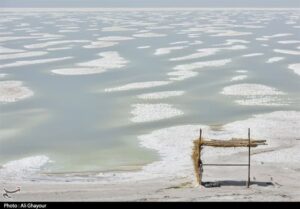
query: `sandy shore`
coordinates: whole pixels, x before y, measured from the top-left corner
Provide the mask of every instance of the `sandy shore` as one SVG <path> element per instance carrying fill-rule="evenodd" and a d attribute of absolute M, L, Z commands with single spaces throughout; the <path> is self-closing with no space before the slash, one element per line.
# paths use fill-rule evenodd
<path fill-rule="evenodd" d="M 255 163 L 251 168 L 251 177 L 252 183 L 249 189 L 246 186 L 247 172 L 246 168 L 236 167 L 227 168 L 223 167 L 213 168 L 205 168 L 203 181 L 217 181 L 221 183 L 221 187 L 209 188 L 195 186 L 193 175 L 181 178 L 165 178 L 115 183 L 99 183 L 95 182 L 83 183 L 76 183 L 68 182 L 64 183 L 22 182 L 7 183 L 1 182 L 0 187 L 12 190 L 19 186 L 21 187 L 21 192 L 11 195 L 13 197 L 8 199 L 1 196 L 1 201 L 299 201 L 300 199 L 300 164 L 279 164 L 269 163 L 259 164 Z M 237 158 L 244 158 L 246 152 L 242 152 L 237 154 L 226 157 L 225 161 L 233 160 Z M 270 150 L 277 152 L 281 150 Z"/>

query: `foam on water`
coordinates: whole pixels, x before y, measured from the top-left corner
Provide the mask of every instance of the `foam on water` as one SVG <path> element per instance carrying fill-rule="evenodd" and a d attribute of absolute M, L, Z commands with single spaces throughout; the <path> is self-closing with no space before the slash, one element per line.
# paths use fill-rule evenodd
<path fill-rule="evenodd" d="M 132 105 L 133 109 L 131 113 L 134 117 L 133 116 L 130 120 L 135 123 L 148 122 L 166 119 L 168 118 L 172 118 L 176 116 L 182 115 L 183 113 L 182 111 L 175 108 L 172 105 L 168 104 L 161 103 L 157 104 L 134 104 Z"/>
<path fill-rule="evenodd" d="M 33 96 L 33 92 L 27 87 L 23 86 L 23 83 L 20 81 L 0 81 L 0 103 L 7 103 L 14 102 L 25 99 L 29 97 Z"/>

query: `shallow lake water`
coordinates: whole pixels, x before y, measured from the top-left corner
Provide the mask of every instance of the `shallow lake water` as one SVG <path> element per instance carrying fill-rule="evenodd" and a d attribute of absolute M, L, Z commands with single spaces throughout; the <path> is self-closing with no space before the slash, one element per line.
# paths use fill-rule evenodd
<path fill-rule="evenodd" d="M 140 146 L 138 136 L 163 128 L 188 124 L 202 124 L 214 126 L 248 118 L 255 114 L 266 113 L 279 110 L 300 110 L 300 75 L 290 69 L 288 65 L 299 63 L 300 49 L 300 16 L 298 10 L 210 10 L 188 11 L 182 10 L 158 11 L 78 11 L 74 12 L 52 11 L 27 11 L 22 12 L 4 11 L 0 14 L 0 37 L 1 55 L 8 56 L 0 61 L 0 73 L 7 74 L 0 81 L 20 81 L 33 92 L 33 96 L 14 102 L 0 102 L 0 165 L 34 156 L 47 156 L 49 164 L 43 165 L 49 173 L 119 170 L 138 168 L 161 158 L 157 152 Z M 52 70 L 86 68 L 96 71 L 100 66 L 85 67 L 79 66 L 83 63 L 101 58 L 102 52 L 116 52 L 126 62 L 115 68 L 117 58 L 105 58 L 103 72 L 90 74 L 66 75 L 59 74 Z M 264 89 L 254 89 L 255 93 L 250 98 L 244 97 L 240 86 L 230 95 L 222 93 L 223 88 L 242 84 L 251 84 L 246 88 L 245 95 L 256 84 L 263 85 L 283 94 L 276 94 Z M 181 95 L 152 99 L 140 99 L 139 95 L 147 93 L 156 93 L 162 91 L 183 91 Z M 26 52 L 41 51 L 49 53 L 39 56 L 8 58 L 12 53 L 7 53 L 6 48 L 22 50 Z M 209 53 L 213 47 L 214 52 L 205 56 L 198 55 L 194 58 L 175 61 L 170 60 L 205 51 Z M 164 84 L 142 88 L 141 82 L 156 82 L 154 81 L 168 82 Z M 35 63 L 30 61 L 59 58 L 70 57 L 64 60 L 41 63 Z M 139 82 L 133 89 L 125 88 L 121 91 L 110 89 Z M 280 61 L 268 63 L 267 60 L 273 57 L 283 57 Z M 175 72 L 179 72 L 183 75 L 194 74 L 190 77 L 170 76 Z M 112 37 L 91 47 L 87 46 L 107 37 Z M 217 64 L 211 63 L 226 59 L 229 63 Z M 158 48 L 164 48 L 162 54 L 155 54 Z M 114 42 L 115 45 L 104 47 L 108 42 Z M 50 42 L 48 46 L 33 46 Z M 280 53 L 274 49 L 287 50 Z M 26 65 L 18 61 L 29 61 Z M 234 79 L 232 78 L 242 75 L 246 76 Z M 136 108 L 135 104 L 140 104 L 140 109 Z M 6 40 L 8 36 L 16 39 Z"/>

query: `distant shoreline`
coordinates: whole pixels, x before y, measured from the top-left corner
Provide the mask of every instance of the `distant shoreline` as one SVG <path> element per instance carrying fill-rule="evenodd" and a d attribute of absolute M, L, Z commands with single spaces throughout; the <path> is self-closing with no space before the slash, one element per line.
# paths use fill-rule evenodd
<path fill-rule="evenodd" d="M 91 8 L 87 7 L 87 8 L 70 7 L 66 8 L 62 7 L 41 7 L 43 8 L 35 7 L 37 8 L 29 7 L 1 7 L 0 11 L 14 12 L 15 11 L 30 12 L 34 11 L 43 12 L 65 12 L 80 11 L 84 12 L 103 11 L 179 11 L 177 10 L 186 11 L 200 11 L 205 10 L 203 11 L 220 10 L 248 10 L 246 11 L 253 10 L 267 10 L 271 11 L 288 10 L 300 10 L 300 7 L 294 8 L 288 8 L 258 7 L 248 7 L 250 8 L 244 7 L 142 7 L 105 7 Z"/>

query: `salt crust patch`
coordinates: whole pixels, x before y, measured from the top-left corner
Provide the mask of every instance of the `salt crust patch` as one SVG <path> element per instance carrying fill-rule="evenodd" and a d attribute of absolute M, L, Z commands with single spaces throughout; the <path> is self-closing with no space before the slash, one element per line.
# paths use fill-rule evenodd
<path fill-rule="evenodd" d="M 58 69 L 52 70 L 53 73 L 63 75 L 84 75 L 101 73 L 105 72 L 110 69 L 121 68 L 125 66 L 128 62 L 127 60 L 120 56 L 118 52 L 111 51 L 107 52 L 104 52 L 97 54 L 103 58 L 92 60 L 90 61 L 77 64 L 80 68 L 68 68 Z"/>
<path fill-rule="evenodd" d="M 133 109 L 131 113 L 134 117 L 131 118 L 131 121 L 137 123 L 155 121 L 170 118 L 184 114 L 183 113 L 183 112 L 173 107 L 171 106 L 173 105 L 160 103 L 158 104 L 134 104 L 132 105 Z"/>
<path fill-rule="evenodd" d="M 148 45 L 146 46 L 142 46 L 136 47 L 139 49 L 146 49 L 152 47 Z"/>
<path fill-rule="evenodd" d="M 45 49 L 48 51 L 58 51 L 72 49 L 72 46 L 67 46 L 69 47 L 64 47 L 50 48 Z"/>
<path fill-rule="evenodd" d="M 267 36 L 266 36 L 261 37 L 267 40 L 273 38 L 284 37 L 294 35 L 290 33 L 281 33 L 279 34 L 275 34 Z"/>
<path fill-rule="evenodd" d="M 103 27 L 102 30 L 104 32 L 117 32 L 130 31 L 137 30 L 133 28 L 129 28 L 121 26 L 112 26 L 110 27 Z"/>
<path fill-rule="evenodd" d="M 0 38 L 0 42 L 14 41 L 17 40 L 30 39 L 34 39 L 37 37 L 29 36 L 10 36 L 6 37 L 2 37 Z"/>
<path fill-rule="evenodd" d="M 25 52 L 25 50 L 18 49 L 14 49 L 1 46 L 0 47 L 0 54 L 5 54 L 14 53 L 18 53 Z"/>
<path fill-rule="evenodd" d="M 228 39 L 227 38 L 226 43 L 221 44 L 217 44 L 214 46 L 226 46 L 231 45 L 236 43 L 245 44 L 250 43 L 250 42 L 245 40 L 239 39 Z"/>
<path fill-rule="evenodd" d="M 149 81 L 147 82 L 140 82 L 130 83 L 122 86 L 111 88 L 107 88 L 103 91 L 107 92 L 122 91 L 123 91 L 139 89 L 142 89 L 156 87 L 170 84 L 172 82 L 168 81 Z"/>
<path fill-rule="evenodd" d="M 284 93 L 276 89 L 265 85 L 259 84 L 235 84 L 237 85 L 233 85 L 225 87 L 224 87 L 222 92 L 221 93 L 225 95 L 247 96 L 268 95 L 284 95 Z"/>
<path fill-rule="evenodd" d="M 169 43 L 169 45 L 173 45 L 182 44 L 186 44 L 190 42 L 188 41 L 178 41 L 177 42 L 173 42 Z"/>
<path fill-rule="evenodd" d="M 295 63 L 297 64 L 291 64 L 287 67 L 292 70 L 297 74 L 300 75 L 300 63 Z"/>
<path fill-rule="evenodd" d="M 274 88 L 267 86 L 259 84 L 235 84 L 237 85 L 233 85 L 225 87 L 224 87 L 220 94 L 222 94 L 236 97 L 236 98 L 235 102 L 240 105 L 248 105 L 253 106 L 251 105 L 264 106 L 281 106 L 288 105 L 287 103 L 282 101 L 278 96 L 286 94 Z"/>
<path fill-rule="evenodd" d="M 25 99 L 33 95 L 33 93 L 29 88 L 25 87 L 21 81 L 0 81 L 0 103 L 9 103 L 14 102 Z"/>
<path fill-rule="evenodd" d="M 215 37 L 219 37 L 234 36 L 239 36 L 250 35 L 253 33 L 251 32 L 241 32 L 229 30 L 225 30 L 227 31 L 218 32 L 220 33 L 212 35 L 211 36 Z"/>
<path fill-rule="evenodd" d="M 240 76 L 235 76 L 231 78 L 231 81 L 237 81 L 244 80 L 249 76 L 245 75 L 238 75 Z"/>
<path fill-rule="evenodd" d="M 286 58 L 282 57 L 272 57 L 270 58 L 265 62 L 268 63 L 272 63 L 280 61 Z"/>
<path fill-rule="evenodd" d="M 188 64 L 178 65 L 173 68 L 176 71 L 170 72 L 166 75 L 171 76 L 170 80 L 173 80 L 178 81 L 193 77 L 198 75 L 198 72 L 194 72 L 193 70 L 196 70 L 201 69 L 207 67 L 219 67 L 225 65 L 230 62 L 231 62 L 231 59 L 225 59 L 221 60 L 214 60 L 201 62 L 197 62 Z"/>
<path fill-rule="evenodd" d="M 62 44 L 77 43 L 85 43 L 90 41 L 87 40 L 64 40 L 60 41 L 53 41 L 41 43 L 36 44 L 26 45 L 23 47 L 30 49 L 45 48 L 50 46 Z"/>
<path fill-rule="evenodd" d="M 3 78 L 7 76 L 8 75 L 4 73 L 0 73 L 0 78 Z"/>
<path fill-rule="evenodd" d="M 106 41 L 94 41 L 96 42 L 92 42 L 89 44 L 82 47 L 87 48 L 105 48 L 117 45 L 118 44 L 119 44 L 118 42 Z"/>
<path fill-rule="evenodd" d="M 198 72 L 190 71 L 175 71 L 167 73 L 168 76 L 170 76 L 172 77 L 168 79 L 174 81 L 179 81 L 187 79 L 193 77 L 197 76 L 199 74 Z"/>
<path fill-rule="evenodd" d="M 213 48 L 209 48 L 197 49 L 198 53 L 195 53 L 188 55 L 180 57 L 172 58 L 168 59 L 171 61 L 181 61 L 188 60 L 205 57 L 208 56 L 213 55 L 222 50 L 239 50 L 246 49 L 247 47 L 243 45 L 235 45 L 228 47 Z"/>
<path fill-rule="evenodd" d="M 247 73 L 249 71 L 245 70 L 236 70 L 237 73 Z"/>
<path fill-rule="evenodd" d="M 156 55 L 163 55 L 171 53 L 171 51 L 178 50 L 186 48 L 186 46 L 177 46 L 179 47 L 174 47 L 160 48 L 156 49 L 155 53 L 153 54 Z"/>
<path fill-rule="evenodd" d="M 142 33 L 134 34 L 133 36 L 135 37 L 144 38 L 159 37 L 164 37 L 168 35 L 164 34 L 158 33 L 153 33 L 147 32 L 149 33 Z"/>
<path fill-rule="evenodd" d="M 262 53 L 252 53 L 250 54 L 242 55 L 242 57 L 252 57 L 265 55 Z"/>
<path fill-rule="evenodd" d="M 105 37 L 101 37 L 97 39 L 100 41 L 122 41 L 135 39 L 131 37 L 121 36 L 107 36 Z"/>
<path fill-rule="evenodd" d="M 1 178 L 8 179 L 17 179 L 32 178 L 32 175 L 39 173 L 42 169 L 47 163 L 51 162 L 47 156 L 42 155 L 38 156 L 35 156 L 23 158 L 19 160 L 17 160 L 11 161 L 1 166 L 0 173 Z"/>
<path fill-rule="evenodd" d="M 0 70 L 1 68 L 16 67 L 29 65 L 38 64 L 49 63 L 54 62 L 66 60 L 74 58 L 70 56 L 69 57 L 53 58 L 46 59 L 42 59 L 26 61 L 17 61 L 13 63 L 6 64 L 0 65 Z"/>
<path fill-rule="evenodd" d="M 293 140 L 300 135 L 300 112 L 290 111 L 278 111 L 265 114 L 255 115 L 251 118 L 245 120 L 233 122 L 223 126 L 221 131 L 213 131 L 208 126 L 200 125 L 187 125 L 177 126 L 156 130 L 148 134 L 142 135 L 138 137 L 142 146 L 151 149 L 157 150 L 161 157 L 161 160 L 150 164 L 144 167 L 142 171 L 135 174 L 131 174 L 123 175 L 124 178 L 128 177 L 132 175 L 134 179 L 139 178 L 144 179 L 170 176 L 175 177 L 193 177 L 193 164 L 190 156 L 193 144 L 192 141 L 199 137 L 199 129 L 201 126 L 206 138 L 220 139 L 239 138 L 246 138 L 245 133 L 249 127 L 253 130 L 251 134 L 253 138 L 268 140 L 268 146 L 265 148 L 279 146 L 277 145 L 283 143 L 282 140 Z M 243 151 L 245 151 L 238 148 L 229 150 L 225 148 L 223 149 L 205 148 L 203 158 L 205 160 L 211 160 L 216 159 L 220 160 L 219 156 L 224 156 Z M 277 163 L 275 155 L 277 155 L 276 151 L 274 152 L 269 152 L 254 155 L 252 159 L 260 162 L 263 161 Z M 297 161 L 299 158 L 299 152 L 294 152 L 289 153 L 287 149 L 279 160 L 288 163 Z"/>
<path fill-rule="evenodd" d="M 184 94 L 184 91 L 163 91 L 159 92 L 149 93 L 138 95 L 138 98 L 147 100 L 151 100 L 162 99 L 172 97 L 180 96 Z"/>
<path fill-rule="evenodd" d="M 279 53 L 293 55 L 300 55 L 300 51 L 290 50 L 275 49 L 272 51 Z"/>
<path fill-rule="evenodd" d="M 0 60 L 16 59 L 21 58 L 34 57 L 46 55 L 49 52 L 39 51 L 33 51 L 31 52 L 23 52 L 17 53 L 5 54 L 1 54 L 0 56 Z"/>
<path fill-rule="evenodd" d="M 176 70 L 191 70 L 200 69 L 206 67 L 215 67 L 222 66 L 226 64 L 231 62 L 233 60 L 229 59 L 222 59 L 220 60 L 215 60 L 199 62 L 194 62 L 194 63 L 178 65 L 173 68 Z"/>
<path fill-rule="evenodd" d="M 285 40 L 283 41 L 278 41 L 278 43 L 283 44 L 295 44 L 300 43 L 300 40 Z"/>

